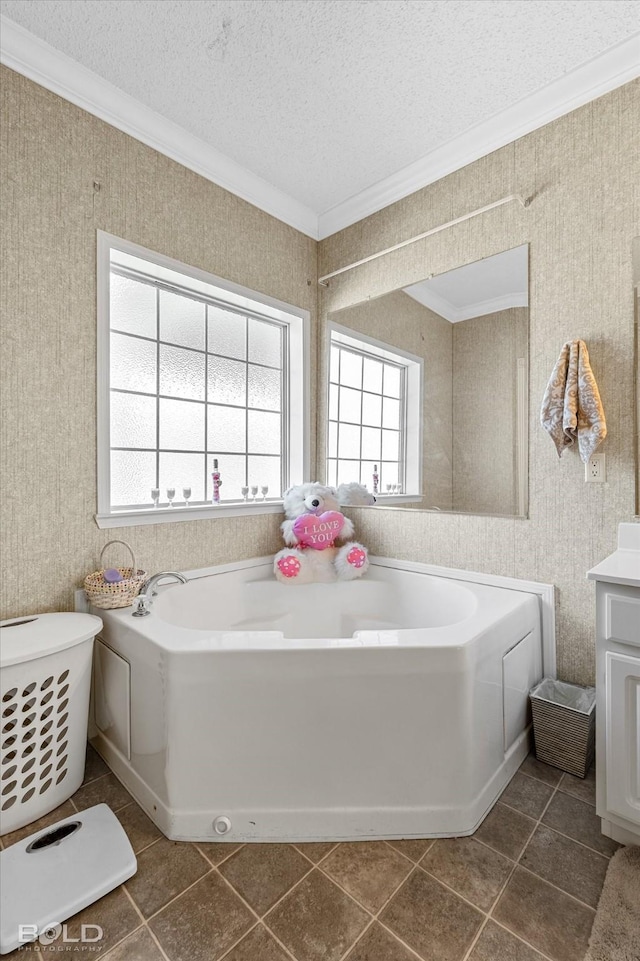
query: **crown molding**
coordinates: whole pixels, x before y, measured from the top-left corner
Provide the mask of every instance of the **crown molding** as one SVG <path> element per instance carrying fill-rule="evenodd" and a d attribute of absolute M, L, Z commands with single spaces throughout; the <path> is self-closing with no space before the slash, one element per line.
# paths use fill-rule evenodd
<path fill-rule="evenodd" d="M 637 33 L 504 111 L 480 123 L 413 163 L 319 215 L 319 236 L 321 240 L 359 221 L 453 172 L 539 128 L 622 85 L 640 76 L 640 60 L 639 53 L 640 33 Z"/>
<path fill-rule="evenodd" d="M 457 307 L 448 300 L 427 287 L 417 292 L 403 291 L 415 300 L 451 323 L 456 323 L 498 312 L 515 307 L 528 307 L 528 296 L 526 291 L 521 293 L 509 293 L 461 307 Z"/>
<path fill-rule="evenodd" d="M 479 124 L 410 165 L 319 215 L 311 209 L 262 179 L 172 121 L 168 120 L 4 16 L 0 16 L 0 62 L 218 185 L 313 239 L 323 239 L 335 233 L 575 109 L 636 78 L 640 73 L 638 46 L 639 33 L 485 122 Z"/>
<path fill-rule="evenodd" d="M 315 212 L 259 177 L 175 123 L 165 118 L 6 17 L 0 15 L 0 61 L 5 65 L 195 172 L 262 210 L 314 239 L 318 239 L 318 220 Z"/>

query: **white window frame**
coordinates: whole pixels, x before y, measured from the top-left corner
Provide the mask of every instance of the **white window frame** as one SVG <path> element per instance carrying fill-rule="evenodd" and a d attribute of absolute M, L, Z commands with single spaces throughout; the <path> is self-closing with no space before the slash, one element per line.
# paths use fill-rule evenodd
<path fill-rule="evenodd" d="M 389 494 L 380 490 L 376 495 L 377 504 L 414 503 L 422 499 L 423 456 L 423 400 L 424 362 L 423 358 L 331 321 L 329 325 L 327 371 L 330 371 L 330 354 L 332 343 L 337 343 L 358 352 L 363 352 L 402 367 L 405 373 L 405 398 L 402 430 L 404 469 L 404 488 L 402 494 Z M 327 376 L 327 433 L 325 441 L 325 450 L 328 461 L 329 401 L 330 376 Z"/>
<path fill-rule="evenodd" d="M 265 502 L 245 502 L 239 498 L 237 502 L 166 508 L 112 509 L 110 498 L 111 453 L 110 448 L 110 274 L 112 250 L 144 260 L 156 268 L 158 280 L 163 278 L 163 271 L 175 272 L 189 278 L 194 292 L 223 295 L 224 300 L 236 307 L 252 309 L 258 304 L 265 315 L 285 324 L 288 329 L 288 346 L 285 352 L 285 412 L 283 457 L 287 456 L 289 484 L 306 482 L 310 475 L 310 311 L 280 301 L 105 232 L 97 230 L 97 511 L 95 518 L 98 528 L 120 527 L 222 517 L 282 512 L 282 498 L 275 498 Z"/>

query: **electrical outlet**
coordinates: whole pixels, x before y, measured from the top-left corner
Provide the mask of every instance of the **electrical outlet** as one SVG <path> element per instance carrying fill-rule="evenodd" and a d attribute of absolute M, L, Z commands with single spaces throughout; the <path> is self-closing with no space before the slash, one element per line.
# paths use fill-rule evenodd
<path fill-rule="evenodd" d="M 604 483 L 606 479 L 605 454 L 601 453 L 592 455 L 589 460 L 585 465 L 585 482 L 600 483 Z"/>

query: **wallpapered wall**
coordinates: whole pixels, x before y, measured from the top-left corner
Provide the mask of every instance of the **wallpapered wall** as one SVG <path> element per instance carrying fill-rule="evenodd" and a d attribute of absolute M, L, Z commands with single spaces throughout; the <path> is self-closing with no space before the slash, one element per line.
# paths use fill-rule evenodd
<path fill-rule="evenodd" d="M 453 324 L 453 450 L 452 454 L 453 506 L 455 510 L 510 515 L 518 514 L 517 451 L 517 361 L 527 357 L 528 308 L 516 307 Z"/>
<path fill-rule="evenodd" d="M 593 586 L 585 581 L 585 570 L 614 548 L 618 522 L 634 515 L 631 240 L 640 230 L 640 134 L 637 123 L 640 82 L 627 85 L 389 207 L 317 245 L 314 241 L 15 73 L 2 68 L 3 269 L 3 476 L 0 520 L 3 540 L 2 617 L 71 606 L 72 589 L 95 564 L 102 544 L 116 536 L 130 540 L 147 569 L 188 568 L 268 553 L 278 546 L 278 515 L 99 531 L 95 524 L 95 362 L 96 344 L 95 231 L 97 227 L 315 313 L 317 249 L 322 274 L 515 191 L 535 196 L 529 210 L 511 204 L 339 277 L 323 295 L 323 315 L 525 242 L 530 243 L 530 516 L 529 520 L 354 508 L 359 534 L 376 553 L 551 582 L 558 587 L 558 665 L 562 677 L 584 682 L 593 679 Z M 607 485 L 585 485 L 577 453 L 571 450 L 559 462 L 551 441 L 538 427 L 537 412 L 546 381 L 564 339 L 586 339 L 608 418 Z"/>
<path fill-rule="evenodd" d="M 315 337 L 316 277 L 316 242 L 14 72 L 2 68 L 2 150 L 3 192 L 2 311 L 6 322 L 3 334 L 2 419 L 2 617 L 73 607 L 72 589 L 81 585 L 84 574 L 96 568 L 101 546 L 114 537 L 131 542 L 141 566 L 150 571 L 192 568 L 274 552 L 280 544 L 277 514 L 98 531 L 93 517 L 96 505 L 96 228 L 101 229 L 286 302 L 311 310 Z"/>
<path fill-rule="evenodd" d="M 324 274 L 514 192 L 535 196 L 528 210 L 512 203 L 337 277 L 323 294 L 321 315 L 417 282 L 423 278 L 525 243 L 530 243 L 530 497 L 529 520 L 378 509 L 353 510 L 360 538 L 379 554 L 553 583 L 557 588 L 558 669 L 561 677 L 581 683 L 594 680 L 594 588 L 584 572 L 614 549 L 618 523 L 634 517 L 632 238 L 640 232 L 640 82 L 634 81 L 328 238 L 320 244 L 319 274 Z M 573 449 L 559 461 L 551 440 L 539 426 L 538 415 L 544 388 L 564 340 L 576 338 L 586 340 L 608 420 L 609 435 L 602 448 L 607 456 L 607 484 L 585 484 L 583 466 Z"/>

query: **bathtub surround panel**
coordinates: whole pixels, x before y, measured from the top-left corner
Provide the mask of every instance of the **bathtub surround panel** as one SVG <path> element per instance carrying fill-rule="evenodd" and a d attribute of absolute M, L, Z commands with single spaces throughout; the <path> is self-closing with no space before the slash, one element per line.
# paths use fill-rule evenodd
<path fill-rule="evenodd" d="M 73 609 L 73 590 L 95 566 L 102 546 L 108 539 L 125 536 L 146 570 L 192 568 L 216 558 L 232 560 L 276 551 L 280 545 L 277 514 L 99 531 L 92 516 L 96 513 L 96 229 L 103 230 L 311 312 L 313 354 L 316 296 L 316 242 L 4 66 L 2 72 L 2 161 L 3 176 L 2 289 L 3 336 L 2 497 L 3 564 L 1 618 L 36 610 Z"/>
<path fill-rule="evenodd" d="M 360 537 L 372 553 L 555 583 L 558 588 L 558 676 L 580 683 L 594 683 L 595 593 L 584 577 L 587 569 L 614 549 L 618 522 L 633 517 L 635 501 L 633 398 L 634 317 L 632 287 L 632 242 L 640 222 L 640 80 L 618 89 L 320 242 L 319 276 L 513 192 L 534 196 L 529 209 L 510 204 L 339 276 L 322 293 L 321 323 L 333 312 L 524 243 L 530 243 L 529 520 L 434 513 L 356 509 L 352 512 Z M 610 432 L 602 449 L 607 455 L 607 484 L 585 486 L 583 465 L 575 451 L 566 452 L 561 461 L 538 423 L 539 405 L 562 342 L 579 337 L 587 341 Z"/>
<path fill-rule="evenodd" d="M 273 580 L 270 558 L 221 567 L 181 585 L 160 586 L 150 617 L 135 619 L 126 611 L 106 611 L 98 649 L 106 647 L 127 666 L 127 677 L 94 673 L 94 745 L 157 825 L 169 838 L 199 841 L 310 841 L 466 835 L 474 831 L 528 751 L 528 690 L 543 673 L 541 598 L 512 582 L 509 589 L 427 574 L 418 563 L 405 567 L 374 557 L 366 579 L 336 584 L 283 585 Z M 131 736 L 124 748 L 115 742 L 110 719 L 124 698 L 130 702 Z M 344 887 L 363 884 L 376 866 L 364 863 L 358 868 L 335 862 Z M 273 864 L 269 870 L 276 887 L 295 864 Z M 237 861 L 238 876 L 250 884 L 251 866 Z M 362 898 L 378 899 L 381 892 L 371 891 Z M 212 731 L 205 744 L 196 734 Z M 514 651 L 526 652 L 514 661 Z"/>

